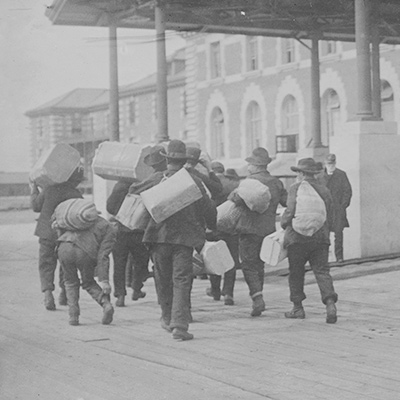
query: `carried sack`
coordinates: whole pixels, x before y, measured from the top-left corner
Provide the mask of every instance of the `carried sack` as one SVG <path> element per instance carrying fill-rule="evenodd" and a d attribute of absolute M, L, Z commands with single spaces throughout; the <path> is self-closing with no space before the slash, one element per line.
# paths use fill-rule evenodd
<path fill-rule="evenodd" d="M 135 194 L 127 194 L 115 218 L 117 220 L 126 227 L 131 230 L 145 230 L 150 219 L 150 215 L 146 209 L 140 196 Z"/>
<path fill-rule="evenodd" d="M 181 168 L 178 172 L 164 180 L 157 185 L 147 190 L 143 191 L 140 195 L 146 208 L 156 223 L 161 223 L 166 219 L 202 198 L 203 195 L 199 187 L 185 168 Z"/>
<path fill-rule="evenodd" d="M 282 229 L 269 235 L 264 238 L 261 248 L 260 254 L 260 258 L 267 264 L 272 266 L 276 266 L 280 262 L 287 257 L 287 249 L 283 248 L 284 235 L 285 231 Z"/>
<path fill-rule="evenodd" d="M 217 207 L 217 230 L 221 232 L 233 234 L 235 230 L 243 210 L 239 207 L 233 202 L 228 200 L 223 203 Z"/>
<path fill-rule="evenodd" d="M 240 198 L 242 198 L 245 203 L 250 210 L 260 213 L 264 213 L 268 209 L 270 202 L 271 198 L 271 194 L 268 186 L 265 185 L 259 181 L 254 179 L 244 179 L 239 185 L 236 191 Z"/>
<path fill-rule="evenodd" d="M 58 228 L 72 231 L 89 229 L 95 222 L 98 218 L 99 214 L 93 202 L 85 199 L 76 198 L 67 200 L 61 203 L 57 206 L 53 215 L 53 219 L 55 219 L 55 224 Z"/>
<path fill-rule="evenodd" d="M 325 203 L 321 197 L 311 185 L 306 181 L 302 181 L 298 189 L 296 199 L 296 210 L 295 215 L 292 221 L 292 226 L 295 231 L 305 236 L 310 237 L 320 229 L 321 229 L 326 220 L 326 208 Z"/>

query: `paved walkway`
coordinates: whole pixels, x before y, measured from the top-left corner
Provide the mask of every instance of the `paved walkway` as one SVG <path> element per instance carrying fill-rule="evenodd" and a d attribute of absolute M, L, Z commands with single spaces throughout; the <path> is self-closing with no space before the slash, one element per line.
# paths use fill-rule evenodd
<path fill-rule="evenodd" d="M 286 320 L 282 314 L 290 308 L 286 278 L 269 270 L 264 291 L 268 309 L 260 318 L 251 318 L 249 314 L 251 303 L 241 273 L 237 282 L 234 307 L 229 307 L 206 296 L 205 291 L 209 281 L 195 280 L 193 292 L 193 314 L 195 322 L 189 328 L 196 338 L 188 342 L 175 342 L 159 325 L 159 310 L 156 299 L 153 281 L 146 282 L 147 298 L 134 302 L 128 299 L 126 308 L 117 308 L 114 321 L 109 327 L 100 325 L 101 309 L 85 292 L 81 294 L 81 326 L 69 327 L 66 307 L 60 307 L 54 312 L 45 311 L 42 303 L 37 268 L 37 242 L 32 236 L 33 224 L 0 225 L 0 399 L 83 400 L 124 399 L 144 400 L 217 399 L 239 399 L 314 400 L 400 399 L 400 320 L 399 305 L 400 259 L 332 269 L 339 297 L 337 325 L 325 324 L 325 310 L 320 301 L 318 289 L 309 272 L 307 278 L 305 309 L 308 317 L 304 320 Z"/>

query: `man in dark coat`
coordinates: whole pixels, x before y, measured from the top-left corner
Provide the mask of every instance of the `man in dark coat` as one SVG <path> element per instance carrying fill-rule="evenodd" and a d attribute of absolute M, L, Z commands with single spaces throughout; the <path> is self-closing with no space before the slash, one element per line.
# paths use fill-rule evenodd
<path fill-rule="evenodd" d="M 131 280 L 130 284 L 133 290 L 132 296 L 132 300 L 136 301 L 141 298 L 145 297 L 146 293 L 142 290 L 144 281 L 148 274 L 149 252 L 145 245 L 142 242 L 144 232 L 139 230 L 133 231 L 118 222 L 117 223 L 118 229 L 117 240 L 112 253 L 114 261 L 114 273 L 113 277 L 114 285 L 114 295 L 117 299 L 115 305 L 122 308 L 125 304 L 126 288 L 126 267 L 131 268 L 130 264 L 128 264 L 128 257 L 131 255 L 132 267 Z M 163 150 L 163 146 L 154 146 L 144 160 L 145 163 L 153 168 L 154 172 L 149 178 L 142 182 L 135 180 L 118 181 L 107 201 L 107 211 L 113 215 L 117 215 L 125 197 L 128 193 L 137 194 L 151 187 L 160 182 L 163 177 L 163 173 L 166 169 L 166 163 L 165 158 L 160 155 L 160 151 Z"/>
<path fill-rule="evenodd" d="M 315 161 L 311 158 L 300 159 L 297 166 L 290 168 L 298 174 L 297 182 L 290 186 L 287 203 L 287 207 L 282 216 L 281 223 L 282 228 L 285 229 L 284 246 L 288 248 L 289 271 L 289 278 L 290 300 L 294 305 L 292 310 L 285 313 L 285 318 L 290 318 L 305 319 L 305 314 L 302 302 L 306 297 L 304 290 L 305 263 L 309 262 L 317 281 L 320 290 L 322 302 L 326 305 L 327 314 L 326 323 L 335 323 L 337 319 L 335 302 L 336 304 L 338 297 L 334 290 L 332 279 L 329 270 L 328 262 L 329 248 L 330 243 L 329 236 L 330 227 L 333 223 L 333 206 L 331 194 L 327 188 L 317 183 L 315 176 L 319 171 Z M 316 231 L 312 236 L 306 236 L 296 231 L 293 227 L 293 220 L 296 215 L 297 196 L 300 185 L 304 181 L 308 182 L 324 202 L 326 214 L 326 218 L 321 228 Z"/>
<path fill-rule="evenodd" d="M 233 202 L 244 207 L 245 211 L 240 218 L 236 228 L 238 232 L 241 232 L 239 238 L 239 249 L 240 257 L 242 261 L 241 265 L 245 280 L 249 288 L 249 293 L 253 302 L 251 316 L 260 316 L 265 309 L 265 304 L 263 298 L 264 272 L 264 264 L 259 255 L 264 237 L 276 231 L 276 212 L 279 202 L 282 206 L 286 206 L 287 193 L 281 181 L 277 178 L 272 176 L 267 170 L 267 166 L 272 160 L 269 156 L 268 151 L 263 148 L 257 148 L 253 150 L 251 157 L 246 158 L 248 165 L 249 176 L 245 179 L 253 179 L 257 180 L 268 187 L 272 198 L 266 211 L 261 213 L 248 209 L 243 200 L 234 191 L 229 197 Z"/>
<path fill-rule="evenodd" d="M 152 259 L 154 263 L 157 294 L 162 313 L 161 326 L 172 334 L 173 338 L 179 340 L 188 340 L 193 339 L 193 335 L 188 332 L 190 317 L 190 295 L 193 270 L 192 259 L 194 248 L 201 248 L 205 242 L 205 227 L 216 229 L 216 208 L 206 193 L 202 183 L 197 177 L 191 176 L 202 193 L 202 197 L 190 205 L 179 211 L 162 222 L 158 223 L 151 219 L 145 231 L 143 241 L 151 246 Z M 184 143 L 178 140 L 172 140 L 169 144 L 165 156 L 168 162 L 166 176 L 170 177 L 183 168 L 187 160 L 186 147 Z"/>
<path fill-rule="evenodd" d="M 206 290 L 207 295 L 214 298 L 214 300 L 219 300 L 222 294 L 224 297 L 224 305 L 234 305 L 234 298 L 233 294 L 236 277 L 236 270 L 240 268 L 239 249 L 239 236 L 236 234 L 232 234 L 216 231 L 208 233 L 207 240 L 212 241 L 224 240 L 227 245 L 234 262 L 234 267 L 224 274 L 223 286 L 221 291 L 221 283 L 222 277 L 219 275 L 211 275 L 209 276 L 211 287 Z M 220 181 L 222 185 L 222 191 L 215 197 L 215 203 L 217 207 L 226 201 L 230 193 L 238 187 L 240 180 L 235 170 L 231 169 L 228 175 L 225 174 L 225 168 L 223 164 L 217 161 L 212 161 L 211 167 L 216 176 Z"/>
<path fill-rule="evenodd" d="M 330 154 L 326 157 L 325 164 L 325 169 L 322 175 L 318 179 L 319 183 L 325 185 L 330 191 L 332 196 L 333 202 L 334 220 L 332 228 L 335 236 L 334 249 L 337 262 L 343 262 L 343 231 L 345 227 L 349 227 L 349 224 L 346 213 L 346 209 L 349 207 L 352 195 L 352 188 L 346 173 L 336 167 L 336 154 Z"/>
<path fill-rule="evenodd" d="M 51 227 L 51 218 L 57 206 L 63 201 L 74 198 L 82 198 L 80 191 L 76 188 L 83 179 L 83 168 L 78 168 L 73 173 L 67 182 L 50 186 L 40 190 L 35 182 L 31 182 L 31 206 L 34 212 L 40 213 L 34 234 L 39 237 L 39 272 L 42 291 L 45 295 L 44 303 L 47 310 L 56 310 L 54 298 L 52 293 L 55 289 L 54 280 L 57 263 L 57 258 L 55 251 L 57 244 L 57 236 Z M 60 305 L 67 305 L 67 301 L 65 291 L 65 287 L 62 276 L 61 269 L 59 283 L 61 290 L 59 301 Z"/>

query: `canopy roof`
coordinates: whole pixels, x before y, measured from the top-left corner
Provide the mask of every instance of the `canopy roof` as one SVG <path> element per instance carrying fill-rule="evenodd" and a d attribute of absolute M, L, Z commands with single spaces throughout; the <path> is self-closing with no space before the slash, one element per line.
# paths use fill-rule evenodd
<path fill-rule="evenodd" d="M 299 39 L 308 39 L 317 33 L 321 40 L 355 41 L 354 14 L 354 0 L 161 0 L 166 13 L 166 26 L 168 30 L 197 32 L 237 34 L 286 37 L 295 37 Z M 45 13 L 55 25 L 108 26 L 107 13 L 115 13 L 119 27 L 155 29 L 154 14 L 155 1 L 143 0 L 55 0 Z M 400 0 L 371 0 L 376 8 L 373 12 L 374 23 L 378 24 L 382 42 L 390 44 L 400 44 Z"/>

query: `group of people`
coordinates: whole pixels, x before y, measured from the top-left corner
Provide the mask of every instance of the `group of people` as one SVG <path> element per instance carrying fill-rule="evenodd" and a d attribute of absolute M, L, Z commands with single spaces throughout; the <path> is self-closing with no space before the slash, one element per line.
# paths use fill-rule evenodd
<path fill-rule="evenodd" d="M 57 232 L 51 228 L 51 217 L 57 205 L 68 199 L 82 197 L 76 187 L 83 178 L 82 172 L 78 169 L 67 182 L 40 190 L 33 182 L 31 199 L 33 210 L 40 213 L 35 233 L 39 238 L 39 268 L 42 292 L 45 296 L 45 308 L 55 310 L 54 289 L 54 276 L 58 257 L 61 265 L 59 305 L 69 305 L 70 325 L 79 325 L 79 290 L 80 284 L 103 308 L 103 324 L 112 323 L 114 310 L 110 300 L 111 286 L 109 282 L 109 254 L 114 260 L 113 284 L 117 307 L 125 306 L 126 286 L 132 287 L 132 301 L 144 298 L 143 284 L 150 275 L 149 262 L 153 264 L 156 293 L 161 310 L 161 327 L 172 334 L 173 339 L 190 340 L 194 336 L 188 331 L 191 320 L 191 292 L 193 281 L 193 251 L 200 252 L 206 241 L 222 240 L 226 242 L 235 266 L 222 276 L 209 275 L 210 285 L 206 293 L 217 301 L 223 296 L 225 305 L 233 306 L 236 269 L 241 268 L 252 300 L 251 317 L 260 316 L 265 309 L 263 296 L 264 264 L 259 255 L 264 238 L 276 231 L 276 217 L 278 205 L 286 207 L 281 219 L 281 226 L 285 229 L 284 246 L 288 248 L 290 301 L 294 304 L 292 310 L 284 314 L 288 318 L 306 318 L 303 306 L 305 265 L 308 261 L 316 277 L 327 313 L 326 322 L 333 323 L 337 320 L 336 305 L 337 297 L 329 270 L 328 260 L 330 231 L 335 232 L 335 253 L 338 261 L 343 261 L 343 227 L 348 225 L 345 209 L 350 204 L 351 188 L 345 173 L 335 168 L 336 156 L 328 155 L 324 171 L 312 158 L 299 160 L 297 166 L 290 167 L 298 176 L 288 193 L 281 181 L 268 172 L 268 166 L 272 160 L 265 148 L 257 147 L 247 159 L 248 169 L 247 180 L 255 180 L 268 187 L 271 199 L 265 212 L 251 211 L 236 190 L 241 180 L 234 169 L 225 169 L 221 162 L 203 160 L 201 149 L 187 146 L 181 140 L 171 140 L 167 147 L 155 145 L 143 161 L 154 170 L 145 181 L 125 180 L 118 181 L 107 201 L 107 211 L 115 217 L 128 194 L 138 195 L 172 176 L 183 168 L 187 170 L 201 193 L 202 197 L 158 224 L 151 217 L 143 229 L 131 230 L 115 219 L 110 222 L 98 216 L 95 224 L 89 230 L 78 232 Z M 299 219 L 296 208 L 302 182 L 307 182 L 323 202 L 324 217 L 318 230 L 310 235 L 299 233 L 294 222 Z M 219 232 L 217 228 L 217 207 L 229 199 L 243 211 L 233 232 Z M 339 193 L 340 199 L 335 199 L 335 191 Z M 347 184 L 346 191 L 338 186 Z"/>

